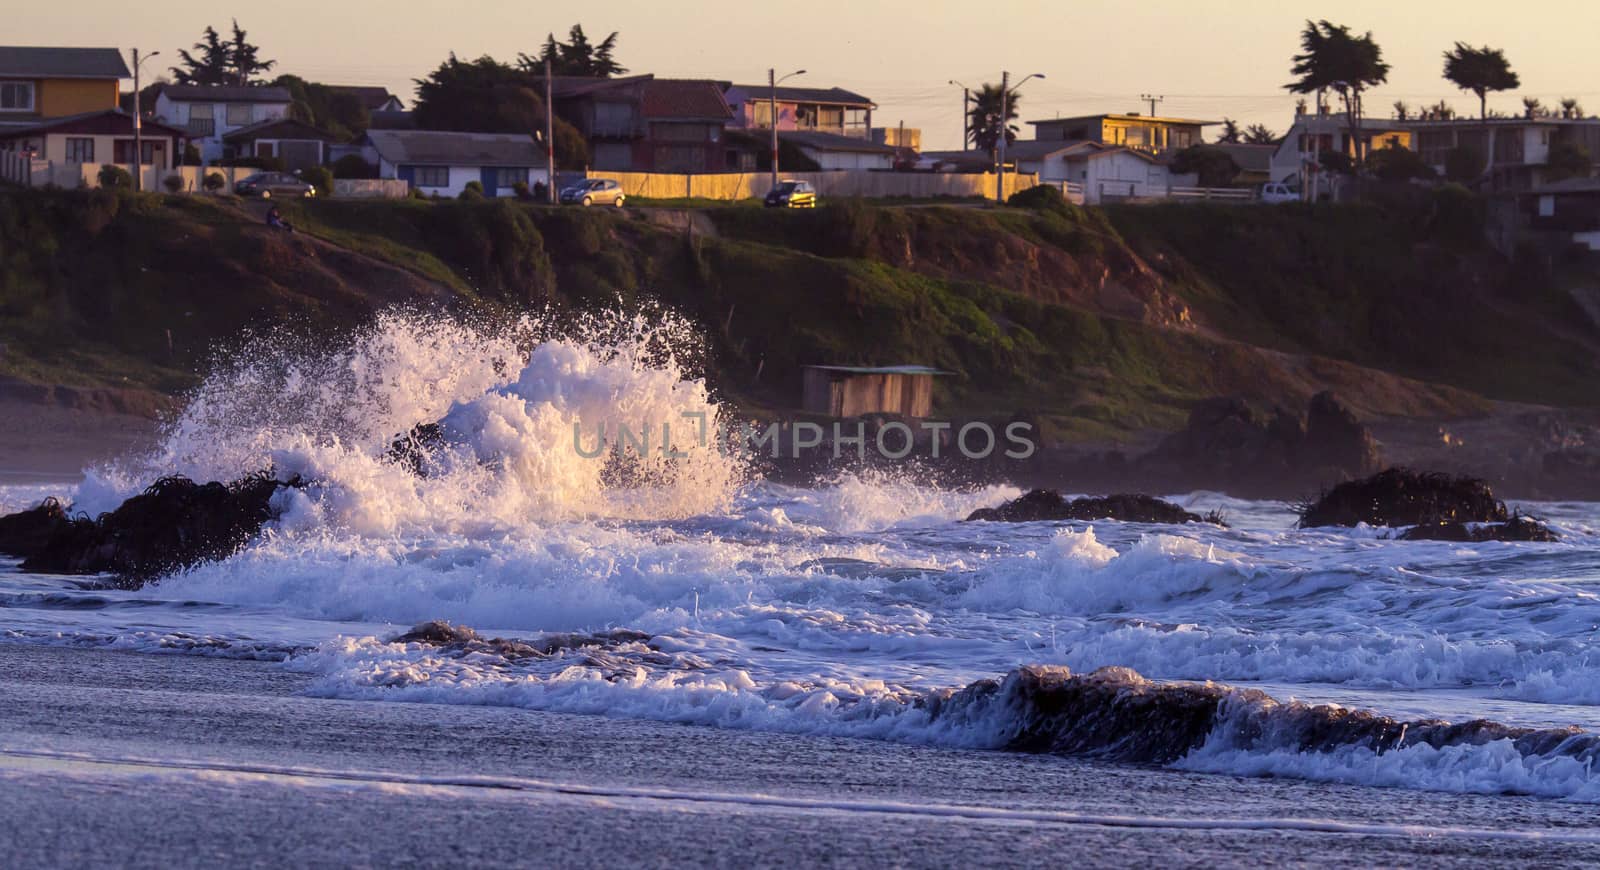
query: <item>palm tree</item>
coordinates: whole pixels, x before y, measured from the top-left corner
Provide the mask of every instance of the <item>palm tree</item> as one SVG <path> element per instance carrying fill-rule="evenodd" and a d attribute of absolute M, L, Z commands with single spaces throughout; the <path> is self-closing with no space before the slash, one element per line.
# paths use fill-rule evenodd
<path fill-rule="evenodd" d="M 1531 120 L 1543 116 L 1544 112 L 1541 100 L 1535 97 L 1524 97 L 1522 101 L 1524 108 L 1524 118 Z"/>
<path fill-rule="evenodd" d="M 987 151 L 993 156 L 997 149 L 1002 128 L 1008 145 L 1017 139 L 1017 127 L 1010 123 L 1018 117 L 1019 94 L 1014 93 L 1004 100 L 1001 85 L 989 83 L 984 85 L 974 93 L 968 116 L 966 139 L 978 149 Z M 1002 101 L 1005 103 L 1005 119 L 1000 118 Z"/>
<path fill-rule="evenodd" d="M 1485 132 L 1487 166 L 1493 168 L 1495 151 L 1493 132 L 1487 124 L 1488 114 L 1486 100 L 1488 92 L 1516 89 L 1520 84 L 1520 78 L 1511 68 L 1502 50 L 1487 47 L 1475 48 L 1458 41 L 1453 50 L 1445 53 L 1444 77 L 1462 89 L 1473 93 L 1480 99 L 1480 116 Z"/>
<path fill-rule="evenodd" d="M 1344 106 L 1356 161 L 1361 164 L 1366 150 L 1361 135 L 1362 100 L 1365 90 L 1386 82 L 1389 65 L 1382 60 L 1382 51 L 1369 32 L 1356 37 L 1347 27 L 1325 21 L 1307 21 L 1301 35 L 1302 53 L 1294 57 L 1291 73 L 1299 78 L 1284 86 L 1289 91 L 1302 94 L 1317 93 L 1330 89 L 1338 93 Z"/>
<path fill-rule="evenodd" d="M 1243 135 L 1243 141 L 1248 144 L 1261 145 L 1275 144 L 1278 139 L 1277 134 L 1264 125 L 1258 123 L 1247 126 Z"/>
<path fill-rule="evenodd" d="M 1404 100 L 1397 100 L 1392 106 L 1394 110 L 1396 119 L 1402 121 L 1408 120 L 1411 112 L 1409 105 Z"/>
<path fill-rule="evenodd" d="M 1560 101 L 1562 119 L 1579 119 L 1583 118 L 1583 111 L 1577 99 L 1568 97 Z"/>
<path fill-rule="evenodd" d="M 1217 143 L 1222 144 L 1237 144 L 1241 141 L 1242 133 L 1237 121 L 1224 117 L 1222 124 L 1223 129 L 1217 136 Z"/>

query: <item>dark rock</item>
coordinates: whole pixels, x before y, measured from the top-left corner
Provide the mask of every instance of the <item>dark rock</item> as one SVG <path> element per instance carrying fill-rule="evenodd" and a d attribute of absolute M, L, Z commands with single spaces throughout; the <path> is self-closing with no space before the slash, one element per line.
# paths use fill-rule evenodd
<path fill-rule="evenodd" d="M 1309 405 L 1306 419 L 1304 439 L 1296 452 L 1296 464 L 1302 468 L 1355 477 L 1372 474 L 1382 467 L 1381 453 L 1371 433 L 1333 393 L 1325 391 L 1314 396 Z"/>
<path fill-rule="evenodd" d="M 1353 526 L 1363 523 L 1375 526 L 1437 525 L 1443 523 L 1506 523 L 1509 517 L 1505 504 L 1496 498 L 1487 483 L 1481 479 L 1436 473 L 1421 473 L 1402 468 L 1391 468 L 1373 476 L 1340 484 L 1299 509 L 1301 528 L 1325 526 Z"/>
<path fill-rule="evenodd" d="M 36 507 L 0 518 L 0 553 L 26 559 L 45 549 L 53 537 L 70 527 L 72 522 L 63 506 L 55 497 L 46 499 Z"/>
<path fill-rule="evenodd" d="M 418 477 L 428 477 L 428 461 L 435 450 L 446 443 L 442 427 L 437 423 L 423 423 L 415 426 L 407 433 L 394 440 L 385 456 L 391 461 L 409 468 Z"/>
<path fill-rule="evenodd" d="M 1516 515 L 1503 523 L 1470 524 L 1459 522 L 1446 522 L 1421 524 L 1409 529 L 1399 536 L 1400 540 L 1430 540 L 1473 543 L 1491 541 L 1526 542 L 1556 542 L 1561 539 L 1553 530 L 1531 518 Z"/>
<path fill-rule="evenodd" d="M 86 517 L 68 518 L 59 505 L 48 505 L 0 519 L 0 526 L 17 533 L 0 537 L 0 552 L 23 556 L 23 570 L 66 574 L 111 573 L 120 587 L 137 588 L 150 579 L 202 562 L 229 557 L 259 532 L 261 525 L 273 517 L 270 502 L 279 488 L 303 486 L 298 478 L 283 483 L 263 474 L 246 477 L 227 485 L 217 482 L 199 484 L 182 477 L 164 477 L 117 508 L 92 520 Z"/>
<path fill-rule="evenodd" d="M 966 521 L 1020 522 L 1077 520 L 1084 521 L 1107 519 L 1131 522 L 1179 524 L 1190 522 L 1211 522 L 1223 526 L 1220 515 L 1214 514 L 1202 517 L 1164 500 L 1141 494 L 1124 494 L 1068 500 L 1056 491 L 1036 489 L 994 508 L 983 508 L 972 513 Z"/>
<path fill-rule="evenodd" d="M 390 641 L 396 643 L 414 643 L 426 645 L 457 655 L 477 653 L 493 654 L 513 661 L 534 658 L 548 657 L 564 651 L 583 651 L 589 654 L 589 661 L 599 664 L 611 664 L 599 658 L 606 651 L 628 644 L 645 644 L 652 636 L 632 629 L 593 633 L 550 633 L 529 640 L 484 637 L 468 626 L 451 624 L 441 619 L 417 625 Z M 653 656 L 646 654 L 646 660 L 659 663 L 667 660 L 660 657 L 658 651 L 652 647 Z"/>

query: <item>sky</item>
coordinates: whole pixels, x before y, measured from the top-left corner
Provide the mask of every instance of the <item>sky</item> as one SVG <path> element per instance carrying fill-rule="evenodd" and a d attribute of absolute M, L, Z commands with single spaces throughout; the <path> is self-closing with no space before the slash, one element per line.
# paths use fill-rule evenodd
<path fill-rule="evenodd" d="M 0 40 L 8 44 L 110 46 L 163 52 L 145 66 L 147 76 L 162 71 L 212 23 L 223 30 L 234 15 L 280 71 L 327 83 L 382 85 L 409 101 L 414 84 L 449 54 L 512 59 L 579 22 L 594 40 L 619 31 L 618 60 L 633 73 L 763 82 L 768 68 L 808 71 L 790 83 L 849 88 L 875 100 L 874 125 L 921 128 L 924 149 L 959 147 L 962 91 L 951 79 L 975 88 L 1009 70 L 1013 79 L 1042 72 L 1019 90 L 1022 120 L 1104 112 L 1148 111 L 1139 94 L 1165 95 L 1159 114 L 1213 120 L 1229 117 L 1282 132 L 1291 122 L 1295 98 L 1282 88 L 1306 18 L 1325 18 L 1374 35 L 1392 68 L 1388 82 L 1367 99 L 1368 112 L 1387 114 L 1395 99 L 1417 106 L 1446 99 L 1459 110 L 1474 108 L 1475 98 L 1441 79 L 1442 53 L 1458 41 L 1503 48 L 1523 82 L 1520 91 L 1491 97 L 1491 107 L 1518 112 L 1522 95 L 1540 97 L 1548 106 L 1566 95 L 1580 99 L 1591 114 L 1600 111 L 1600 3 L 1593 0 L 1344 0 L 1309 4 L 1290 0 L 805 0 L 701 0 L 458 0 L 452 3 L 399 0 L 279 0 L 271 4 L 188 0 L 80 0 L 75 3 L 32 3 L 9 13 Z"/>

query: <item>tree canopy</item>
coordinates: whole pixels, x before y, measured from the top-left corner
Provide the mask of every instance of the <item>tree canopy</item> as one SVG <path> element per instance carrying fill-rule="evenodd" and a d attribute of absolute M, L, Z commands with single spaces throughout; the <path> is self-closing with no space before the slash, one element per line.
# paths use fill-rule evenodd
<path fill-rule="evenodd" d="M 1370 32 L 1357 36 L 1348 27 L 1324 21 L 1307 21 L 1301 35 L 1302 53 L 1294 56 L 1291 74 L 1297 78 L 1285 86 L 1290 92 L 1319 95 L 1330 90 L 1338 94 L 1344 104 L 1352 139 L 1359 151 L 1363 150 L 1360 129 L 1363 94 L 1371 88 L 1386 82 L 1390 66 L 1382 58 L 1382 52 Z"/>
<path fill-rule="evenodd" d="M 289 91 L 292 101 L 290 111 L 293 117 L 346 139 L 352 139 L 365 132 L 370 122 L 370 114 L 360 98 L 354 94 L 324 84 L 306 81 L 295 75 L 282 75 L 272 81 L 272 85 L 282 87 Z"/>
<path fill-rule="evenodd" d="M 1171 171 L 1178 174 L 1196 174 L 1201 187 L 1221 187 L 1229 185 L 1240 173 L 1239 167 L 1227 153 L 1213 146 L 1200 144 L 1191 146 L 1180 151 L 1174 156 L 1171 165 Z"/>
<path fill-rule="evenodd" d="M 1512 69 L 1502 50 L 1488 47 L 1476 48 L 1458 41 L 1453 50 L 1444 53 L 1444 77 L 1463 90 L 1474 93 L 1480 99 L 1480 117 L 1487 120 L 1488 114 L 1486 102 L 1487 93 L 1514 89 L 1520 86 L 1520 79 Z"/>
<path fill-rule="evenodd" d="M 545 122 L 545 107 L 540 93 L 541 81 L 531 73 L 500 62 L 486 55 L 473 61 L 462 61 L 453 54 L 425 79 L 416 80 L 417 87 L 413 118 L 418 128 L 437 130 L 528 133 L 541 137 Z M 554 149 L 557 163 L 564 168 L 579 168 L 588 162 L 587 142 L 575 127 L 558 117 L 554 122 Z"/>
<path fill-rule="evenodd" d="M 232 22 L 232 37 L 225 41 L 214 27 L 207 26 L 203 32 L 201 41 L 194 44 L 193 49 L 199 56 L 188 50 L 179 50 L 180 65 L 170 68 L 174 82 L 181 85 L 244 85 L 259 84 L 258 77 L 276 67 L 276 60 L 261 60 L 259 47 L 249 42 L 246 33 L 234 18 Z"/>
<path fill-rule="evenodd" d="M 989 82 L 973 93 L 968 115 L 966 137 L 977 149 L 995 153 L 1003 130 L 1007 144 L 1016 141 L 1018 129 L 1011 122 L 1018 117 L 1018 95 L 1013 93 L 1007 101 L 1003 99 L 1002 85 Z M 1001 118 L 1003 101 L 1005 104 L 1004 119 Z"/>
<path fill-rule="evenodd" d="M 1243 140 L 1246 144 L 1265 145 L 1275 144 L 1279 139 L 1276 133 L 1264 125 L 1258 123 L 1249 125 L 1244 131 Z"/>
<path fill-rule="evenodd" d="M 628 72 L 613 58 L 619 34 L 614 31 L 598 44 L 590 43 L 580 24 L 574 24 L 569 30 L 567 43 L 561 43 L 550 33 L 537 56 L 518 53 L 517 64 L 522 70 L 542 74 L 544 61 L 550 60 L 553 75 L 609 77 Z"/>
<path fill-rule="evenodd" d="M 1241 141 L 1242 135 L 1241 129 L 1237 121 L 1230 118 L 1224 117 L 1222 124 L 1222 129 L 1216 138 L 1217 143 L 1226 144 L 1237 144 Z"/>

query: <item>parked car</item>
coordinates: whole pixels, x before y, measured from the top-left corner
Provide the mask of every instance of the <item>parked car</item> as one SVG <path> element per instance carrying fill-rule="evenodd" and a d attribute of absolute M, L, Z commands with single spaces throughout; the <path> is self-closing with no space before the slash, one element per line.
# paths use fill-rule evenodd
<path fill-rule="evenodd" d="M 558 200 L 563 204 L 580 204 L 584 206 L 609 204 L 621 208 L 625 203 L 625 195 L 616 181 L 605 179 L 586 179 L 562 190 Z"/>
<path fill-rule="evenodd" d="M 816 204 L 816 194 L 814 188 L 808 181 L 785 180 L 780 182 L 765 196 L 765 206 L 783 208 L 814 208 Z"/>
<path fill-rule="evenodd" d="M 1263 203 L 1274 204 L 1297 202 L 1301 201 L 1302 197 L 1299 190 L 1286 183 L 1268 183 L 1262 186 L 1260 198 Z"/>
<path fill-rule="evenodd" d="M 310 198 L 316 195 L 316 187 L 289 173 L 264 172 L 251 175 L 238 181 L 235 186 L 235 191 L 239 196 L 248 197 L 252 196 L 267 199 L 278 197 Z"/>

